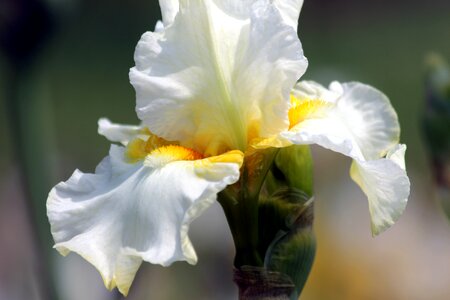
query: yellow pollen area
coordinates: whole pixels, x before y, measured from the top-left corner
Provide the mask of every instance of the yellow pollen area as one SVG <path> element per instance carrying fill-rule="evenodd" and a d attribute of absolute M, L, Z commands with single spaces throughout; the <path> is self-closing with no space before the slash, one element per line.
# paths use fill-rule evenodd
<path fill-rule="evenodd" d="M 156 149 L 149 154 L 156 159 L 161 158 L 170 159 L 170 161 L 185 160 L 196 160 L 204 158 L 202 154 L 192 149 L 183 147 L 178 145 L 166 145 L 168 146 L 163 146 Z"/>
<path fill-rule="evenodd" d="M 301 99 L 297 98 L 292 94 L 290 99 L 291 103 L 291 107 L 288 113 L 289 120 L 290 124 L 289 129 L 293 128 L 296 125 L 308 119 L 313 117 L 317 118 L 318 117 L 322 117 L 324 113 L 324 110 L 333 106 L 333 104 L 319 99 L 313 99 L 303 98 Z"/>
<path fill-rule="evenodd" d="M 155 135 L 151 134 L 148 129 L 143 129 L 142 133 L 149 136 L 146 141 L 140 138 L 136 138 L 128 143 L 126 148 L 125 155 L 129 163 L 134 163 L 143 159 L 150 153 L 159 147 L 171 144 L 171 143 Z"/>
<path fill-rule="evenodd" d="M 192 149 L 183 147 L 169 142 L 156 136 L 152 135 L 145 141 L 138 138 L 128 143 L 125 154 L 126 159 L 130 163 L 135 163 L 142 160 L 145 160 L 144 164 L 148 166 L 159 167 L 174 161 L 189 160 L 199 160 L 204 158 L 204 156 L 198 152 Z"/>

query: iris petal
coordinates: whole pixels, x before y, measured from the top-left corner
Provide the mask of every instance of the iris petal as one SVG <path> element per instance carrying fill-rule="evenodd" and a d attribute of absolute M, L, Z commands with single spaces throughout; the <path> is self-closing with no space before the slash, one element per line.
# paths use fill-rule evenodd
<path fill-rule="evenodd" d="M 404 158 L 406 147 L 405 145 L 399 145 L 388 153 L 387 157 L 375 160 L 367 161 L 361 161 L 355 160 L 352 164 L 350 173 L 352 178 L 361 188 L 368 197 L 371 222 L 372 234 L 377 235 L 384 231 L 395 223 L 403 212 L 406 206 L 410 188 L 410 183 L 405 168 Z"/>
<path fill-rule="evenodd" d="M 378 234 L 391 226 L 404 211 L 409 193 L 410 184 L 405 169 L 404 157 L 406 146 L 398 145 L 400 130 L 396 114 L 387 97 L 377 90 L 369 86 L 359 83 L 352 83 L 340 84 L 335 82 L 327 89 L 314 82 L 300 82 L 293 91 L 296 102 L 292 105 L 290 120 L 295 120 L 290 129 L 283 132 L 276 138 L 260 142 L 257 146 L 264 146 L 289 143 L 298 144 L 316 144 L 354 159 L 351 170 L 351 177 L 362 189 L 368 197 L 373 235 Z"/>
<path fill-rule="evenodd" d="M 298 21 L 301 9 L 303 5 L 303 0 L 274 0 L 274 3 L 278 9 L 279 9 L 284 21 L 289 25 L 292 26 L 297 32 L 298 22 Z"/>
<path fill-rule="evenodd" d="M 166 27 L 173 23 L 173 21 L 179 9 L 179 0 L 159 0 L 159 4 L 161 9 L 161 11 L 164 27 Z"/>
<path fill-rule="evenodd" d="M 113 123 L 107 118 L 101 118 L 98 122 L 98 134 L 102 135 L 112 142 L 117 142 L 126 145 L 132 140 L 141 135 L 145 135 L 145 131 L 144 127 L 140 126 L 129 125 L 125 125 Z"/>
<path fill-rule="evenodd" d="M 397 116 L 387 97 L 376 89 L 364 84 L 354 82 L 345 84 L 333 83 L 333 90 L 323 91 L 315 89 L 313 94 L 307 98 L 312 99 L 321 99 L 334 105 L 324 110 L 318 110 L 300 123 L 295 125 L 290 131 L 284 132 L 282 136 L 296 143 L 314 143 L 356 159 L 368 160 L 380 158 L 399 142 L 400 131 Z M 303 88 L 303 92 L 306 96 L 307 90 Z M 297 89 L 301 89 L 302 82 Z"/>
<path fill-rule="evenodd" d="M 133 164 L 127 163 L 125 159 L 125 148 L 113 145 L 108 156 L 97 167 L 95 174 L 87 174 L 76 170 L 68 181 L 60 183 L 51 190 L 47 203 L 47 209 L 56 248 L 63 256 L 71 251 L 76 252 L 96 267 L 102 275 L 106 287 L 111 289 L 117 286 L 121 293 L 126 294 L 138 268 L 142 261 L 168 266 L 175 261 L 186 261 L 192 264 L 196 263 L 197 257 L 188 236 L 189 224 L 214 202 L 219 191 L 238 180 L 243 154 L 239 152 L 226 153 L 218 157 L 192 161 L 186 160 L 178 160 L 150 167 L 143 161 Z"/>
<path fill-rule="evenodd" d="M 168 140 L 177 140 L 184 146 L 194 149 L 207 155 L 216 155 L 232 149 L 245 150 L 248 141 L 256 136 L 269 136 L 277 133 L 288 125 L 287 114 L 289 106 L 289 94 L 292 87 L 308 66 L 295 30 L 285 23 L 277 7 L 269 1 L 237 1 L 194 0 L 179 2 L 179 10 L 172 24 L 159 33 L 148 32 L 143 35 L 136 49 L 135 56 L 136 66 L 130 70 L 130 80 L 136 90 L 137 98 L 137 114 L 146 126 L 154 133 Z"/>

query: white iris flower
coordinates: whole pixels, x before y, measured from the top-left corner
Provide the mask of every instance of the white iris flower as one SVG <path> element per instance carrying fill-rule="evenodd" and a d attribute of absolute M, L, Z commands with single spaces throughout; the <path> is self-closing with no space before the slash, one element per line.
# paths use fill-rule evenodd
<path fill-rule="evenodd" d="M 72 251 L 81 255 L 99 270 L 108 289 L 117 287 L 125 296 L 142 261 L 166 266 L 181 259 L 195 265 L 197 258 L 188 236 L 189 224 L 216 200 L 217 193 L 239 180 L 239 170 L 249 149 L 286 146 L 294 144 L 317 144 L 353 158 L 351 176 L 368 196 L 374 235 L 392 225 L 404 210 L 409 192 L 409 184 L 404 165 L 405 145 L 399 145 L 399 127 L 396 115 L 387 98 L 377 90 L 359 83 L 340 84 L 335 82 L 327 89 L 313 82 L 296 83 L 306 70 L 307 64 L 296 31 L 302 0 L 160 0 L 163 22 L 158 23 L 154 32 L 145 33 L 137 45 L 135 55 L 136 66 L 130 70 L 130 79 L 137 93 L 137 113 L 143 126 L 128 126 L 113 124 L 104 118 L 99 121 L 99 133 L 118 145 L 112 145 L 108 156 L 98 165 L 94 174 L 86 174 L 77 170 L 70 179 L 55 186 L 50 193 L 47 207 L 56 249 L 64 255 Z"/>

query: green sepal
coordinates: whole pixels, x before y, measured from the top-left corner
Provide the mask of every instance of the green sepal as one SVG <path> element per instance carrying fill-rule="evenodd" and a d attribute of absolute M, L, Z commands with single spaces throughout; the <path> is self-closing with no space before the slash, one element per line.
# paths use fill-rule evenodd
<path fill-rule="evenodd" d="M 247 151 L 244 161 L 244 165 L 241 168 L 241 175 L 239 181 L 234 184 L 229 186 L 224 190 L 218 194 L 218 200 L 224 210 L 233 238 L 236 250 L 234 265 L 238 268 L 244 265 L 263 266 L 263 256 L 260 256 L 257 250 L 258 242 L 258 204 L 263 186 L 267 175 L 279 150 L 275 147 L 262 150 Z"/>
<path fill-rule="evenodd" d="M 306 282 L 312 266 L 316 249 L 315 237 L 312 230 L 313 216 L 313 173 L 312 159 L 309 147 L 296 145 L 280 149 L 266 178 L 264 189 L 266 196 L 259 199 L 259 226 L 258 251 L 264 259 L 264 266 L 267 270 L 287 275 L 296 286 L 289 299 L 298 298 Z"/>
<path fill-rule="evenodd" d="M 273 194 L 281 187 L 297 188 L 310 196 L 313 194 L 313 167 L 311 153 L 309 146 L 303 145 L 294 145 L 280 149 L 266 178 L 265 187 L 269 195 Z"/>
<path fill-rule="evenodd" d="M 305 193 L 295 188 L 281 188 L 278 192 L 260 203 L 259 217 L 260 223 L 260 237 L 259 235 L 260 246 L 259 251 L 265 251 L 264 267 L 269 271 L 275 271 L 286 275 L 290 277 L 296 288 L 290 297 L 297 300 L 305 284 L 311 269 L 315 255 L 316 243 L 312 229 L 313 215 L 313 199 L 308 197 Z"/>

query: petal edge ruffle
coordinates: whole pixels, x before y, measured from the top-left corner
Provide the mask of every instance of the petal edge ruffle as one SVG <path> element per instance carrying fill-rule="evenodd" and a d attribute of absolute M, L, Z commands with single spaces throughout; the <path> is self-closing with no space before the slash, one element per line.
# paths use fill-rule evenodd
<path fill-rule="evenodd" d="M 193 161 L 175 161 L 154 169 L 145 166 L 144 162 L 129 164 L 124 161 L 124 148 L 112 144 L 109 156 L 100 163 L 95 174 L 85 174 L 77 170 L 68 181 L 59 184 L 50 192 L 47 204 L 47 211 L 56 248 L 61 254 L 66 255 L 71 251 L 76 252 L 96 267 L 101 274 L 106 287 L 111 289 L 117 286 L 122 294 L 126 295 L 137 270 L 142 261 L 168 266 L 173 262 L 183 260 L 195 265 L 197 257 L 188 236 L 189 224 L 215 201 L 218 192 L 238 180 L 243 157 L 242 153 L 226 153 L 215 160 L 211 158 Z"/>

